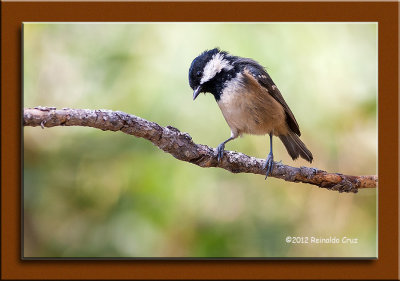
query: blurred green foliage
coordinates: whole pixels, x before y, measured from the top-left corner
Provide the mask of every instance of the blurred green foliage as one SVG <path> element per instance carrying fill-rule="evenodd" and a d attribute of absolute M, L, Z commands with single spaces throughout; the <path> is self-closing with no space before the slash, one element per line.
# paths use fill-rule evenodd
<path fill-rule="evenodd" d="M 357 194 L 341 194 L 306 185 L 248 174 L 233 174 L 221 169 L 205 169 L 175 159 L 145 140 L 122 134 L 80 127 L 60 127 L 45 129 L 26 127 L 24 131 L 24 257 L 373 257 L 377 256 L 377 242 L 376 189 L 362 190 Z M 195 142 L 215 147 L 229 136 L 230 131 L 211 95 L 201 96 L 193 103 L 187 76 L 191 61 L 203 51 L 217 46 L 236 55 L 253 58 L 265 66 L 294 113 L 302 131 L 302 139 L 314 154 L 315 161 L 311 166 L 330 171 L 358 175 L 377 173 L 377 25 L 366 23 L 286 23 L 253 24 L 219 23 L 73 24 L 26 23 L 23 28 L 24 38 L 24 107 L 45 106 L 121 110 L 158 123 L 163 126 L 171 125 L 191 135 Z M 266 136 L 246 136 L 228 144 L 226 148 L 261 158 L 266 157 L 269 144 Z M 287 244 L 285 236 L 345 237 L 358 238 L 358 244 Z M 279 140 L 275 138 L 275 159 L 294 166 L 309 165 L 303 160 L 292 161 Z"/>

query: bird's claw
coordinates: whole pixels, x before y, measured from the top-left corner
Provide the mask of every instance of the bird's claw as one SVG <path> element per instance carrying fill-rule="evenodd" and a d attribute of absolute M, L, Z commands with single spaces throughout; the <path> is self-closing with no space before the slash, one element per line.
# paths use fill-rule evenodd
<path fill-rule="evenodd" d="M 220 162 L 222 160 L 224 152 L 224 147 L 225 147 L 224 143 L 221 143 L 217 148 L 217 161 Z"/>
<path fill-rule="evenodd" d="M 267 179 L 268 175 L 272 175 L 272 171 L 274 163 L 273 160 L 273 154 L 271 153 L 269 153 L 265 163 L 264 162 L 263 169 L 264 169 L 268 170 L 266 171 L 266 175 L 265 179 Z"/>

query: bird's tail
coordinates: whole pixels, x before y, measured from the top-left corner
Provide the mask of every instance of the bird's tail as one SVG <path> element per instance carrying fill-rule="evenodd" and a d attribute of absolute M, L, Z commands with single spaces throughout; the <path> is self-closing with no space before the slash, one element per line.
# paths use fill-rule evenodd
<path fill-rule="evenodd" d="M 313 155 L 312 154 L 305 145 L 300 139 L 294 132 L 290 132 L 286 135 L 279 135 L 280 140 L 282 141 L 286 148 L 289 154 L 292 158 L 294 160 L 298 158 L 300 156 L 304 159 L 311 163 L 313 159 Z"/>

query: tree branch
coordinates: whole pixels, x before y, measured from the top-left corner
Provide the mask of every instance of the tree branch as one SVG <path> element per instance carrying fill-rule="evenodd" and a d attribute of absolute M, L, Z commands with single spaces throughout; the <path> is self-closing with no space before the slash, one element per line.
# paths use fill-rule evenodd
<path fill-rule="evenodd" d="M 119 111 L 102 110 L 72 109 L 66 108 L 59 110 L 49 107 L 24 108 L 23 121 L 23 126 L 39 126 L 43 127 L 66 126 L 84 126 L 96 128 L 105 131 L 121 131 L 127 134 L 147 139 L 159 148 L 180 160 L 192 163 L 201 167 L 217 167 L 225 169 L 233 173 L 249 173 L 265 175 L 265 171 L 262 167 L 266 160 L 254 158 L 238 152 L 226 151 L 221 162 L 217 162 L 216 150 L 208 146 L 194 143 L 190 135 L 170 126 L 162 127 L 156 123 Z M 378 177 L 374 175 L 368 176 L 353 176 L 336 173 L 329 173 L 319 169 L 304 167 L 296 168 L 275 162 L 272 171 L 272 177 L 283 179 L 287 181 L 307 183 L 331 190 L 342 192 L 357 192 L 361 188 L 376 188 Z"/>

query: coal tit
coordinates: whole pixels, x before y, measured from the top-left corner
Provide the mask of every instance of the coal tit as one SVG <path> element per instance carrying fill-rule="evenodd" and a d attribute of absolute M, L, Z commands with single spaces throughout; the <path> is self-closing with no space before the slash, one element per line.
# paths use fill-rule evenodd
<path fill-rule="evenodd" d="M 313 155 L 299 138 L 301 134 L 295 117 L 278 89 L 263 66 L 251 59 L 231 55 L 227 52 L 215 48 L 205 51 L 194 59 L 189 70 L 189 85 L 194 90 L 193 97 L 194 101 L 200 93 L 212 93 L 225 119 L 231 130 L 231 136 L 217 147 L 217 160 L 221 161 L 226 143 L 245 133 L 248 134 L 261 135 L 270 134 L 270 150 L 264 166 L 266 170 L 266 177 L 271 174 L 273 166 L 272 138 L 273 134 L 281 139 L 293 161 L 300 156 L 311 163 L 313 159 Z"/>

